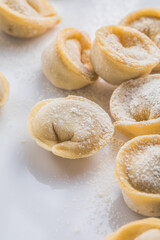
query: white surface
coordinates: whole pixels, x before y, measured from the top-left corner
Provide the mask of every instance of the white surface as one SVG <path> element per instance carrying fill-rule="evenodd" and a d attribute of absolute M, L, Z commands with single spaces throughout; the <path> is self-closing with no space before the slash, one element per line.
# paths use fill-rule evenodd
<path fill-rule="evenodd" d="M 119 140 L 114 140 L 106 147 L 91 158 L 76 160 L 67 160 L 56 157 L 37 146 L 35 142 L 29 137 L 26 127 L 27 118 L 30 110 L 34 104 L 43 99 L 64 96 L 70 94 L 81 95 L 95 101 L 108 111 L 109 98 L 114 88 L 100 80 L 89 87 L 76 91 L 69 92 L 57 89 L 46 79 L 42 72 L 41 65 L 41 54 L 43 50 L 53 39 L 57 31 L 65 27 L 76 27 L 86 31 L 93 37 L 96 29 L 104 25 L 114 24 L 118 23 L 120 19 L 133 10 L 145 7 L 160 7 L 159 0 L 60 0 L 56 0 L 52 2 L 64 21 L 54 30 L 38 38 L 31 40 L 19 40 L 0 33 L 0 71 L 6 76 L 10 83 L 10 95 L 8 103 L 0 111 L 0 146 L 1 150 L 0 157 L 0 240 L 7 240 L 86 240 L 90 239 L 95 240 L 103 240 L 105 236 L 127 222 L 141 218 L 141 216 L 130 211 L 126 206 L 124 202 L 120 191 L 115 181 L 114 174 L 114 163 L 116 154 L 119 148 Z"/>

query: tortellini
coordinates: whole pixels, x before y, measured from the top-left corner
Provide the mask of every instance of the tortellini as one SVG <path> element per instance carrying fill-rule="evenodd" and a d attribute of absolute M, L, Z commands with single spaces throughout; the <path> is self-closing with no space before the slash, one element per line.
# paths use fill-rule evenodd
<path fill-rule="evenodd" d="M 1 107 L 7 102 L 9 94 L 9 84 L 5 77 L 4 77 L 2 73 L 0 73 L 0 107 Z"/>
<path fill-rule="evenodd" d="M 160 220 L 155 218 L 147 218 L 149 219 L 145 219 L 132 222 L 123 226 L 118 230 L 114 233 L 110 234 L 105 240 L 159 240 L 160 238 Z"/>
<path fill-rule="evenodd" d="M 142 9 L 134 12 L 125 17 L 120 23 L 120 25 L 127 26 L 134 28 L 145 34 L 160 48 L 160 9 L 148 8 L 146 9 Z M 160 71 L 160 64 L 154 69 L 152 70 L 156 71 Z"/>
<path fill-rule="evenodd" d="M 136 136 L 148 134 L 160 134 L 160 74 L 149 75 L 135 80 L 135 79 L 130 80 L 120 85 L 113 93 L 110 102 L 110 110 L 113 117 L 116 121 L 114 125 L 116 129 L 127 136 L 131 138 Z"/>
<path fill-rule="evenodd" d="M 51 151 L 56 155 L 66 158 L 81 158 L 89 156 L 100 150 L 102 148 L 108 143 L 112 136 L 114 129 L 108 114 L 95 103 L 87 99 L 82 97 L 73 96 L 69 96 L 66 98 L 49 99 L 38 103 L 33 108 L 30 113 L 28 123 L 28 128 L 31 136 L 37 143 L 39 145 L 46 150 Z"/>
<path fill-rule="evenodd" d="M 160 61 L 160 51 L 158 47 L 145 35 L 138 31 L 130 27 L 116 26 L 101 27 L 96 33 L 96 38 L 93 44 L 91 51 L 91 60 L 96 73 L 106 81 L 117 86 L 123 82 L 132 78 L 136 78 L 146 74 L 150 73 L 154 67 L 158 65 Z"/>
<path fill-rule="evenodd" d="M 58 23 L 60 22 L 60 17 L 59 17 L 49 1 L 50 0 L 0 0 L 0 29 L 6 33 L 13 36 L 21 38 L 29 38 L 38 36 L 42 34 L 48 30 L 52 28 Z"/>
<path fill-rule="evenodd" d="M 90 54 L 91 42 L 89 37 L 87 34 L 83 33 L 78 30 L 74 28 L 66 28 L 59 32 L 55 40 L 44 52 L 42 56 L 42 65 L 44 73 L 46 76 L 56 87 L 70 90 L 75 89 L 81 88 L 85 86 L 94 82 L 98 77 L 96 73 L 95 73 L 91 64 L 90 58 Z"/>
<path fill-rule="evenodd" d="M 146 216 L 160 216 L 160 135 L 146 135 L 142 136 L 139 136 L 135 138 L 124 144 L 120 150 L 117 156 L 116 163 L 116 176 L 123 193 L 124 199 L 129 208 L 130 208 L 134 211 Z"/>

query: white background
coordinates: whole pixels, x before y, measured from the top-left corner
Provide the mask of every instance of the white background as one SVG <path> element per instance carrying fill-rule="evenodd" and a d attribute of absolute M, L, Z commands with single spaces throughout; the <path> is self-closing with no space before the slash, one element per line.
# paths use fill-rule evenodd
<path fill-rule="evenodd" d="M 22 40 L 10 37 L 0 32 L 0 70 L 6 77 L 10 83 L 10 95 L 8 103 L 0 110 L 0 240 L 61 240 L 65 239 L 70 240 L 103 240 L 106 235 L 126 223 L 143 217 L 130 211 L 126 206 L 122 198 L 121 192 L 115 181 L 114 172 L 114 164 L 116 155 L 119 148 L 123 142 L 118 135 L 115 135 L 111 143 L 98 153 L 89 158 L 76 160 L 68 160 L 57 157 L 37 146 L 35 142 L 30 138 L 26 128 L 26 124 L 29 112 L 33 105 L 43 99 L 65 96 L 72 94 L 84 96 L 96 102 L 108 112 L 109 99 L 114 88 L 101 80 L 98 81 L 92 85 L 77 91 L 66 91 L 57 89 L 47 80 L 43 74 L 41 66 L 41 54 L 44 48 L 54 39 L 56 32 L 65 27 L 75 27 L 88 32 L 93 40 L 96 29 L 104 25 L 117 24 L 125 15 L 134 10 L 145 7 L 160 7 L 160 0 L 52 0 L 54 6 L 62 18 L 62 23 L 53 30 L 38 38 L 30 40 Z"/>

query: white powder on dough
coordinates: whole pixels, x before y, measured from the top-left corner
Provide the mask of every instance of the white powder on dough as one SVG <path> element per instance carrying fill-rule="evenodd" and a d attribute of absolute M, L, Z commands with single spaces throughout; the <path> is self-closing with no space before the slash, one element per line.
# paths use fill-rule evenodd
<path fill-rule="evenodd" d="M 150 75 L 146 77 L 137 79 L 135 80 L 130 80 L 119 87 L 117 89 L 113 95 L 111 101 L 111 107 L 112 113 L 116 116 L 116 120 L 127 120 L 135 122 L 138 121 L 144 121 L 154 119 L 156 119 L 160 117 L 160 74 L 155 74 L 157 75 Z"/>
<path fill-rule="evenodd" d="M 108 47 L 112 50 L 114 55 L 121 58 L 125 63 L 126 64 L 130 63 L 134 64 L 135 63 L 139 63 L 140 65 L 144 64 L 145 65 L 150 64 L 159 59 L 159 54 L 155 45 L 148 44 L 147 40 L 143 41 L 142 42 L 143 36 L 139 35 L 140 36 L 135 36 L 127 30 L 124 32 L 122 36 L 115 33 L 111 33 L 106 36 L 105 35 L 105 29 L 103 33 L 101 31 L 101 40 L 103 43 L 104 48 Z"/>
<path fill-rule="evenodd" d="M 52 7 L 48 8 L 48 4 L 44 3 L 46 2 L 42 0 L 6 0 L 1 0 L 1 2 L 6 8 L 11 10 L 13 12 L 17 13 L 30 17 L 38 18 L 41 17 L 49 17 L 54 15 L 54 11 Z"/>
<path fill-rule="evenodd" d="M 129 26 L 134 28 L 145 34 L 150 38 L 151 38 L 151 40 L 155 42 L 158 47 L 160 48 L 160 20 L 159 18 L 149 17 L 142 17 L 130 23 Z"/>
<path fill-rule="evenodd" d="M 140 191 L 148 193 L 160 193 L 160 144 L 146 143 L 146 142 L 143 144 L 139 144 L 134 147 L 129 155 L 126 155 L 125 163 L 126 169 L 126 175 L 128 179 L 128 180 L 134 188 Z"/>
<path fill-rule="evenodd" d="M 18 14 L 22 14 L 29 17 L 39 17 L 39 15 L 37 11 L 35 11 L 35 9 L 30 5 L 28 1 L 24 0 L 2 0 L 2 3 L 5 4 L 7 8 L 11 9 L 11 10 L 20 13 Z"/>
<path fill-rule="evenodd" d="M 137 37 L 129 37 L 125 38 L 125 43 L 123 43 L 119 37 L 117 35 L 113 34 L 109 34 L 106 39 L 107 43 L 120 55 L 121 55 L 125 58 L 129 58 L 131 62 L 133 60 L 146 61 L 151 58 L 150 52 L 148 51 L 147 50 L 145 45 L 141 43 Z M 127 42 L 126 40 L 127 38 Z"/>

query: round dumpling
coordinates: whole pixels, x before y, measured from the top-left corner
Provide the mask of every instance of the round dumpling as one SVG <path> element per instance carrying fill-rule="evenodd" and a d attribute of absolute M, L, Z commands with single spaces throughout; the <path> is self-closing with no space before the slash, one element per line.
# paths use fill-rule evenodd
<path fill-rule="evenodd" d="M 35 105 L 31 111 L 28 122 L 28 127 L 30 134 L 36 141 L 39 145 L 47 150 L 52 151 L 56 155 L 63 157 L 70 158 L 81 158 L 89 156 L 100 150 L 102 148 L 107 144 L 112 136 L 113 132 L 113 126 L 109 117 L 107 113 L 102 109 L 98 105 L 91 101 L 81 97 L 71 96 L 66 97 L 68 98 L 61 98 L 45 100 Z"/>
<path fill-rule="evenodd" d="M 123 193 L 124 199 L 129 208 L 130 208 L 134 211 L 146 216 L 160 216 L 160 210 L 159 206 L 160 202 L 160 135 L 149 135 L 139 136 L 129 141 L 122 146 L 117 156 L 116 163 L 116 176 Z"/>
<path fill-rule="evenodd" d="M 134 12 L 125 17 L 120 23 L 120 25 L 127 26 L 134 28 L 141 32 L 145 34 L 160 48 L 160 9 L 148 8 L 146 9 L 142 9 Z M 153 70 L 156 71 L 160 71 L 160 64 Z"/>
<path fill-rule="evenodd" d="M 93 44 L 91 51 L 91 60 L 96 73 L 106 81 L 112 84 L 118 85 L 125 81 L 130 79 L 139 77 L 143 75 L 151 72 L 153 68 L 159 64 L 160 60 L 160 51 L 158 47 L 145 35 L 138 31 L 134 29 L 129 27 L 117 26 L 110 26 L 106 27 L 103 27 L 96 32 L 96 38 Z"/>
<path fill-rule="evenodd" d="M 130 137 L 147 134 L 160 134 L 160 77 L 159 73 L 154 75 L 150 75 L 135 80 L 135 79 L 130 80 L 122 84 L 114 91 L 110 101 L 110 108 L 112 116 L 116 120 L 115 124 L 115 128 L 122 133 Z"/>
<path fill-rule="evenodd" d="M 5 77 L 4 77 L 2 73 L 0 73 L 0 107 L 1 107 L 7 102 L 9 94 L 9 84 Z"/>
<path fill-rule="evenodd" d="M 56 87 L 70 90 L 75 89 L 81 88 L 85 86 L 94 82 L 98 77 L 96 73 L 95 73 L 91 64 L 90 58 L 90 54 L 91 42 L 89 36 L 86 34 L 82 33 L 78 30 L 74 28 L 66 28 L 59 32 L 55 40 L 44 52 L 42 56 L 42 65 L 44 73 L 46 76 Z"/>
<path fill-rule="evenodd" d="M 50 3 L 49 0 L 1 0 L 0 3 L 0 29 L 6 33 L 13 36 L 23 38 L 29 38 L 38 36 L 42 34 L 48 30 L 52 28 L 58 23 L 60 22 L 60 19 L 56 12 Z"/>

